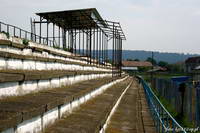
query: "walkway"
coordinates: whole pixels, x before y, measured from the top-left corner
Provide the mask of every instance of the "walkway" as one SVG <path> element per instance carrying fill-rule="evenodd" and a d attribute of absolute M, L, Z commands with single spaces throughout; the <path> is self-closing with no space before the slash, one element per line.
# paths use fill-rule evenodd
<path fill-rule="evenodd" d="M 103 93 L 91 100 L 80 106 L 81 107 L 69 115 L 66 114 L 65 116 L 49 127 L 43 132 L 48 133 L 78 133 L 76 132 L 83 133 L 96 133 L 100 131 L 107 121 L 109 117 L 107 116 L 111 116 L 111 118 L 108 122 L 107 128 L 104 131 L 107 133 L 156 133 L 154 126 L 153 121 L 148 110 L 148 106 L 145 99 L 144 91 L 139 85 L 136 79 L 130 78 L 109 88 Z M 121 95 L 122 96 L 121 100 L 115 110 L 113 114 L 111 113 L 113 108 L 116 104 Z M 126 88 L 130 85 L 131 85 L 127 90 Z"/>
<path fill-rule="evenodd" d="M 106 128 L 106 133 L 153 133 L 157 132 L 155 130 L 154 123 L 150 115 L 147 103 L 145 97 L 143 88 L 140 87 L 136 80 L 135 78 L 130 88 L 127 91 L 121 100 L 120 104 L 119 105 L 108 123 L 109 123 L 107 129 Z"/>
<path fill-rule="evenodd" d="M 72 101 L 103 85 L 117 79 L 118 78 L 112 78 L 106 77 L 102 79 L 96 79 L 85 81 L 69 86 L 65 86 L 58 88 L 48 89 L 40 91 L 36 93 L 31 93 L 23 96 L 9 97 L 4 99 L 0 99 L 0 132 L 8 128 L 10 128 L 19 124 L 23 121 L 30 119 L 39 115 L 44 112 L 45 112 L 65 103 L 71 102 Z"/>

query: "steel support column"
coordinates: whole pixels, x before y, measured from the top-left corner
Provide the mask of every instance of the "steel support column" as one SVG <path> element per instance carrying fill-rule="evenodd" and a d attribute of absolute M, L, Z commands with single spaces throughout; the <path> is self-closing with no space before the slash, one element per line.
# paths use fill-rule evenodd
<path fill-rule="evenodd" d="M 46 37 L 47 44 L 48 46 L 48 40 L 49 38 L 48 39 L 49 35 L 48 37 L 49 33 L 48 35 L 49 29 L 49 23 L 47 23 L 47 39 Z"/>
<path fill-rule="evenodd" d="M 90 27 L 89 34 L 89 56 L 90 58 L 89 59 L 91 65 L 92 53 L 92 29 Z"/>
<path fill-rule="evenodd" d="M 41 35 L 42 37 L 41 32 L 41 22 L 39 28 L 40 30 L 39 35 L 40 35 L 39 39 L 39 43 L 41 43 Z M 41 15 L 40 17 L 40 23 L 42 20 Z"/>

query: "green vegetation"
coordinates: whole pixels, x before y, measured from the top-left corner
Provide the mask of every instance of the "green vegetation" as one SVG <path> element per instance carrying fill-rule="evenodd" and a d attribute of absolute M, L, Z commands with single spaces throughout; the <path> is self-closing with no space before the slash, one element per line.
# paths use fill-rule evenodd
<path fill-rule="evenodd" d="M 153 88 L 152 90 L 154 93 L 158 98 L 163 105 L 172 116 L 172 117 L 176 118 L 175 119 L 182 127 L 195 128 L 195 125 L 189 121 L 187 117 L 186 116 L 182 116 L 181 113 L 176 112 L 175 108 L 163 97 L 158 93 L 157 89 Z M 174 76 L 183 76 L 183 72 L 182 74 L 180 73 L 170 73 L 166 74 L 157 74 L 153 76 L 159 78 L 164 78 L 169 79 Z M 145 81 L 150 82 L 151 80 L 150 81 L 151 76 L 150 74 L 142 73 L 139 75 L 142 76 L 144 80 L 147 80 Z"/>
<path fill-rule="evenodd" d="M 29 40 L 25 39 L 23 39 L 23 44 L 27 46 L 29 44 Z"/>
<path fill-rule="evenodd" d="M 6 35 L 8 39 L 10 37 L 9 33 L 4 31 L 1 31 L 0 33 L 2 33 Z"/>
<path fill-rule="evenodd" d="M 188 57 L 199 56 L 198 54 L 190 54 L 174 53 L 158 52 L 154 51 L 154 55 L 155 59 L 159 62 L 160 61 L 164 61 L 170 63 L 168 64 L 173 64 L 177 62 L 182 62 L 180 61 L 184 62 Z M 149 57 L 151 57 L 152 53 L 152 51 L 135 50 L 123 50 L 123 58 L 124 60 L 129 59 L 134 59 L 136 58 L 140 60 L 145 60 Z M 111 55 L 112 51 L 113 50 L 109 50 L 109 55 Z"/>
<path fill-rule="evenodd" d="M 60 46 L 56 45 L 54 45 L 53 48 L 60 49 Z"/>
<path fill-rule="evenodd" d="M 146 72 L 152 68 L 150 67 L 138 67 L 138 71 L 141 73 Z"/>
<path fill-rule="evenodd" d="M 153 77 L 158 78 L 170 79 L 175 76 L 187 76 L 187 74 L 185 73 L 157 73 L 153 75 Z"/>
<path fill-rule="evenodd" d="M 63 48 L 64 51 L 72 52 L 74 50 L 71 48 Z"/>
<path fill-rule="evenodd" d="M 132 59 L 128 58 L 127 61 L 141 61 L 138 59 Z"/>
<path fill-rule="evenodd" d="M 19 36 L 15 35 L 13 36 L 16 38 L 21 38 Z"/>
<path fill-rule="evenodd" d="M 157 62 L 156 60 L 151 58 L 152 57 L 149 57 L 145 60 L 152 63 L 154 67 L 154 68 L 158 68 L 158 70 L 160 66 L 161 67 L 165 69 L 161 69 L 162 72 L 162 70 L 166 73 L 164 74 L 167 75 L 172 76 L 170 75 L 176 76 L 178 73 L 178 76 L 182 76 L 180 75 L 184 73 L 184 63 L 170 64 L 169 63 L 165 61 L 161 61 Z M 144 67 L 140 66 L 142 67 L 138 67 L 138 72 L 143 73 L 143 72 L 147 72 L 149 70 L 153 68 L 151 67 Z M 134 59 L 128 58 L 127 61 L 141 61 L 138 59 Z M 165 74 L 167 73 L 169 73 L 169 74 Z"/>
<path fill-rule="evenodd" d="M 159 93 L 155 90 L 157 89 L 152 89 L 152 90 L 157 97 L 158 97 L 160 101 L 165 107 L 170 114 L 174 117 L 176 117 L 178 114 L 175 110 L 173 106 L 163 97 L 159 95 Z"/>
<path fill-rule="evenodd" d="M 188 76 L 188 74 L 184 73 L 169 73 L 165 72 L 167 73 L 153 73 L 153 78 L 157 78 L 170 79 L 175 76 Z M 141 73 L 136 73 L 141 76 L 142 76 L 145 81 L 150 82 L 151 80 L 151 74 L 149 73 L 143 72 Z"/>
<path fill-rule="evenodd" d="M 192 128 L 196 126 L 190 122 L 189 121 L 186 116 L 182 116 L 180 113 L 176 112 L 175 108 L 163 97 L 159 95 L 159 93 L 155 90 L 157 89 L 152 89 L 152 90 L 154 93 L 159 99 L 162 104 L 172 116 L 173 117 L 174 117 L 177 122 L 183 127 L 185 127 Z"/>
<path fill-rule="evenodd" d="M 167 67 L 168 65 L 168 63 L 164 61 L 159 61 L 158 64 L 158 66 L 163 67 Z"/>
<path fill-rule="evenodd" d="M 108 59 L 105 60 L 105 62 L 112 64 L 112 60 L 108 58 Z"/>
<path fill-rule="evenodd" d="M 178 73 L 176 72 L 183 73 L 184 71 L 184 65 L 182 64 L 168 64 L 167 67 L 168 71 Z"/>
<path fill-rule="evenodd" d="M 64 51 L 70 51 L 69 48 L 63 48 Z"/>
<path fill-rule="evenodd" d="M 134 59 L 134 61 L 141 61 L 138 59 Z"/>
<path fill-rule="evenodd" d="M 149 62 L 151 62 L 155 67 L 157 65 L 157 61 L 156 60 L 151 58 L 152 57 L 149 57 L 145 60 Z"/>

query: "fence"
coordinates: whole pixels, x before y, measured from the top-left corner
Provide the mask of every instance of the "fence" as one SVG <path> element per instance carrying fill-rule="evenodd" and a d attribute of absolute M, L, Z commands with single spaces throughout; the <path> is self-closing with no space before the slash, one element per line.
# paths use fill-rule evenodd
<path fill-rule="evenodd" d="M 157 132 L 159 133 L 162 132 L 173 133 L 177 132 L 186 133 L 186 132 L 176 121 L 169 113 L 161 103 L 159 100 L 148 85 L 147 84 L 142 78 L 139 78 L 142 85 L 145 91 L 146 98 L 150 109 L 150 111 L 154 120 Z"/>
<path fill-rule="evenodd" d="M 200 112 L 200 104 L 198 99 L 200 99 L 200 91 L 191 83 L 193 82 L 186 82 L 186 87 L 184 95 L 183 104 L 183 113 L 189 121 L 196 125 L 196 126 L 200 125 L 200 120 L 199 116 Z M 154 78 L 153 81 L 154 86 L 157 91 L 158 91 L 159 95 L 166 99 L 172 106 L 176 111 L 176 112 L 180 113 L 181 112 L 182 100 L 181 92 L 179 90 L 179 83 L 174 82 L 171 80 L 170 79 Z"/>
<path fill-rule="evenodd" d="M 58 37 L 42 37 L 42 35 L 38 35 L 28 31 L 22 29 L 13 25 L 7 24 L 3 22 L 0 21 L 0 33 L 4 33 L 5 34 L 9 37 L 17 37 L 23 39 L 24 39 L 27 41 L 32 41 L 41 44 L 48 45 L 48 46 L 56 48 L 65 50 L 66 51 L 73 52 L 74 49 L 76 51 L 76 48 L 80 48 L 75 52 L 76 57 L 77 56 L 85 57 L 85 60 L 89 63 L 91 64 L 93 59 L 95 59 L 93 62 L 97 63 L 100 66 L 105 66 L 103 67 L 110 66 L 112 65 L 109 63 L 108 50 L 108 40 L 104 38 L 103 40 L 103 32 L 102 34 L 98 34 L 100 33 L 100 30 L 93 33 L 93 36 L 96 35 L 96 38 L 94 36 L 93 39 L 95 39 L 99 37 L 100 38 L 98 41 L 101 42 L 101 46 L 99 43 L 99 49 L 97 49 L 98 45 L 97 41 L 96 43 L 97 43 L 96 50 L 94 49 L 90 49 L 90 52 L 91 56 L 87 55 L 89 54 L 89 44 L 88 38 L 86 35 L 88 34 L 81 30 L 75 34 L 80 35 L 77 37 L 76 37 L 73 43 L 77 44 L 78 45 L 79 43 L 79 47 L 78 46 L 74 48 L 64 48 L 63 45 L 63 35 Z M 118 75 L 120 74 L 119 69 L 115 69 L 117 68 L 113 66 L 113 74 L 117 74 Z M 70 36 L 68 32 L 68 47 L 69 45 L 69 40 Z M 58 43 L 57 43 L 55 38 L 57 38 L 58 39 Z M 96 42 L 94 41 L 93 41 L 89 43 L 94 43 Z M 116 53 L 111 53 L 114 54 L 116 57 Z M 80 33 L 82 31 L 82 37 Z M 103 44 L 105 45 L 103 50 Z M 95 47 L 94 44 L 93 44 L 93 48 Z M 119 70 L 118 71 L 115 71 L 115 70 Z M 60 30 L 59 33 L 60 35 Z"/>
<path fill-rule="evenodd" d="M 35 42 L 40 43 L 40 40 L 42 40 L 42 43 L 48 45 L 46 44 L 50 44 L 50 47 L 53 43 L 53 41 L 51 40 L 46 39 L 48 38 L 42 37 L 40 36 L 32 33 L 28 31 L 27 31 L 15 26 L 1 22 L 0 23 L 0 33 L 3 32 L 9 35 L 10 36 L 12 36 L 22 38 L 28 40 L 34 41 Z"/>

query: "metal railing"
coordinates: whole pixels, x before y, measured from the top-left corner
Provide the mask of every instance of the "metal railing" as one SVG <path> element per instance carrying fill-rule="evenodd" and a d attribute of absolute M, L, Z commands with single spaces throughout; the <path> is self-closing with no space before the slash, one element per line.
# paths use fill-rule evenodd
<path fill-rule="evenodd" d="M 30 32 L 22 29 L 18 27 L 8 24 L 1 22 L 0 23 L 0 33 L 3 32 L 9 35 L 10 36 L 16 37 L 28 40 L 35 42 L 40 43 L 41 40 L 41 43 L 47 45 L 48 43 L 51 47 L 53 44 L 53 40 L 48 40 L 47 38 L 43 37 L 40 36 Z"/>
<path fill-rule="evenodd" d="M 54 45 L 57 44 L 56 41 L 56 40 L 51 37 L 42 37 L 41 35 L 33 34 L 35 33 L 24 30 L 16 26 L 8 24 L 5 23 L 0 21 L 0 33 L 3 33 L 7 35 L 8 39 L 10 38 L 8 37 L 14 37 L 21 38 L 22 40 L 26 39 L 25 40 L 34 42 L 56 48 L 71 52 L 72 51 L 67 50 L 59 46 L 64 46 L 60 44 L 59 43 L 62 41 L 58 41 L 58 45 Z M 80 51 L 79 55 L 77 54 L 75 55 L 80 56 L 84 56 L 88 58 L 84 59 L 81 59 L 89 63 L 92 63 L 91 59 L 95 57 L 90 57 L 81 52 L 84 51 L 84 48 L 82 49 L 81 50 L 79 46 L 79 51 Z M 100 60 L 101 57 L 95 58 L 96 60 L 95 64 L 99 64 L 99 66 L 109 67 L 109 64 L 107 62 L 103 61 Z M 96 54 L 97 53 L 101 54 L 101 52 L 99 52 L 103 50 L 96 50 Z M 62 37 L 60 37 L 58 38 L 62 40 Z M 77 49 L 72 50 L 73 51 Z M 115 69 L 115 67 L 112 68 Z M 94 50 L 93 52 L 95 52 Z"/>
<path fill-rule="evenodd" d="M 186 133 L 185 129 L 178 124 L 177 122 L 170 114 L 162 104 L 160 101 L 149 86 L 148 85 L 141 77 L 138 77 L 144 89 L 146 98 L 151 114 L 153 118 L 157 133 L 173 133 L 177 132 L 182 133 Z"/>

